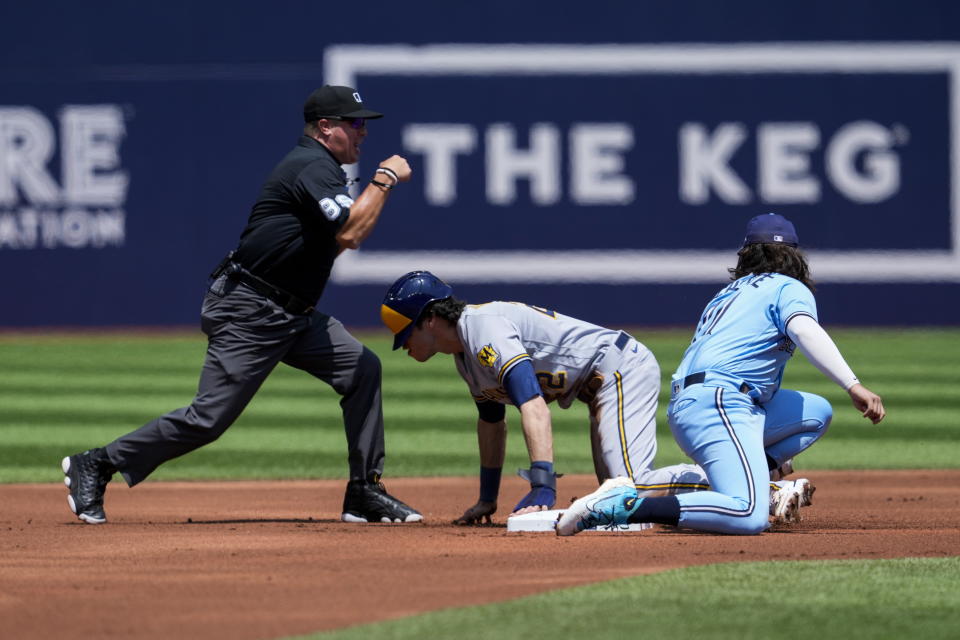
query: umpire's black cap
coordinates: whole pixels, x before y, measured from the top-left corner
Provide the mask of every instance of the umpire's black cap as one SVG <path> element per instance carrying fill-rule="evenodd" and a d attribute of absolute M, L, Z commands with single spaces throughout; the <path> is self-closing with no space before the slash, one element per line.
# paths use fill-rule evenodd
<path fill-rule="evenodd" d="M 369 109 L 364 108 L 359 94 L 353 87 L 325 85 L 311 92 L 304 105 L 303 112 L 305 122 L 310 122 L 327 117 L 342 118 L 353 118 L 374 119 L 383 117 L 383 114 Z"/>

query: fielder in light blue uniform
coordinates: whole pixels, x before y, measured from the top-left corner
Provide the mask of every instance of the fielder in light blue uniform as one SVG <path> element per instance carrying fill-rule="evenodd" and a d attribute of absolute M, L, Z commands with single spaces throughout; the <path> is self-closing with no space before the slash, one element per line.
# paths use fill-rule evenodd
<path fill-rule="evenodd" d="M 680 524 L 695 528 L 733 533 L 754 533 L 767 529 L 769 467 L 763 444 L 766 438 L 796 429 L 772 446 L 776 462 L 786 461 L 802 451 L 823 434 L 833 415 L 828 401 L 816 395 L 779 389 L 786 363 L 796 348 L 786 332 L 786 325 L 800 314 L 817 320 L 815 301 L 810 290 L 798 281 L 782 274 L 764 274 L 741 277 L 717 294 L 704 310 L 694 338 L 672 380 L 673 395 L 667 413 L 672 432 L 680 447 L 694 459 L 707 461 L 704 467 L 711 484 L 711 494 L 689 504 L 680 501 Z M 772 433 L 768 436 L 765 427 L 769 424 Z"/>
<path fill-rule="evenodd" d="M 737 267 L 730 270 L 735 280 L 715 295 L 704 310 L 694 337 L 672 379 L 672 397 L 668 410 L 669 425 L 680 447 L 706 471 L 711 490 L 660 498 L 641 498 L 624 479 L 613 479 L 592 494 L 573 503 L 556 524 L 558 535 L 570 535 L 597 525 L 633 522 L 656 522 L 730 534 L 757 534 L 768 528 L 769 483 L 772 472 L 812 444 L 824 432 L 832 414 L 829 403 L 817 395 L 779 388 L 785 366 L 798 344 L 816 367 L 846 390 L 863 415 L 877 424 L 886 415 L 880 397 L 862 386 L 818 322 L 812 282 L 792 224 L 780 215 L 769 214 L 751 219 Z"/>

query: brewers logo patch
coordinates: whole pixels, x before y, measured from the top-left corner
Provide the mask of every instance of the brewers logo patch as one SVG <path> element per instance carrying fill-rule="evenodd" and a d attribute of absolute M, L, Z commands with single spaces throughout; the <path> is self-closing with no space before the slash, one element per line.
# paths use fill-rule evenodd
<path fill-rule="evenodd" d="M 477 358 L 480 364 L 485 367 L 493 367 L 496 362 L 499 358 L 499 354 L 495 350 L 492 345 L 488 344 L 480 349 L 477 354 Z"/>

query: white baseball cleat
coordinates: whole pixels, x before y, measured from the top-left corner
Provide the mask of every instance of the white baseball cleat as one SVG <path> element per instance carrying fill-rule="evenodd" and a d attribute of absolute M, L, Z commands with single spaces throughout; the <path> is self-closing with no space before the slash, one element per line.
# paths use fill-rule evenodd
<path fill-rule="evenodd" d="M 792 481 L 794 485 L 800 493 L 800 507 L 809 507 L 812 503 L 812 498 L 816 488 L 810 480 L 805 478 L 801 478 L 796 480 Z"/>
<path fill-rule="evenodd" d="M 794 482 L 788 482 L 772 493 L 770 504 L 770 512 L 773 524 L 791 524 L 800 522 L 802 519 L 800 512 L 801 501 L 803 492 Z"/>
<path fill-rule="evenodd" d="M 619 477 L 607 479 L 596 491 L 575 501 L 561 513 L 554 525 L 558 536 L 571 536 L 586 530 L 603 527 L 613 530 L 629 524 L 629 518 L 643 500 L 637 497 L 637 488 L 633 482 L 633 478 Z"/>
<path fill-rule="evenodd" d="M 555 531 L 558 536 L 571 536 L 588 529 L 603 527 L 614 529 L 628 524 L 629 515 L 635 511 L 642 499 L 638 499 L 636 487 L 632 478 L 616 477 L 607 480 L 594 492 L 575 501 L 560 514 L 555 524 Z"/>

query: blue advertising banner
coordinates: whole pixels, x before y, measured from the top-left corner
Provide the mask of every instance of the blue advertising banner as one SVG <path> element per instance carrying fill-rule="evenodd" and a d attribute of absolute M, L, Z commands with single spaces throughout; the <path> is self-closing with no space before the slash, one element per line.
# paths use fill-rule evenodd
<path fill-rule="evenodd" d="M 16 95 L 18 103 L 0 105 L 0 272 L 4 273 L 7 301 L 0 316 L 1 325 L 183 324 L 194 322 L 206 274 L 236 242 L 265 174 L 299 136 L 298 112 L 307 83 L 232 78 L 218 70 L 211 73 L 184 70 L 172 75 L 147 68 L 135 76 L 101 79 L 82 77 L 61 82 L 4 82 L 4 93 Z M 247 102 L 240 108 L 225 108 L 231 97 L 249 92 L 251 84 L 270 86 L 263 99 Z"/>
<path fill-rule="evenodd" d="M 956 112 L 949 93 L 960 48 L 916 46 L 841 46 L 729 45 L 709 47 L 602 46 L 494 47 L 338 47 L 327 53 L 328 74 L 376 93 L 413 95 L 399 108 L 400 129 L 372 139 L 365 149 L 367 161 L 399 148 L 423 163 L 422 186 L 397 194 L 409 216 L 384 218 L 382 234 L 338 270 L 340 280 L 381 279 L 380 263 L 396 271 L 407 257 L 470 281 L 701 282 L 712 281 L 739 240 L 743 220 L 773 209 L 795 220 L 823 281 L 957 281 L 958 275 L 951 126 Z M 394 61 L 366 77 L 363 64 L 368 57 Z M 454 255 L 425 256 L 439 246 Z"/>
<path fill-rule="evenodd" d="M 772 210 L 795 221 L 818 284 L 821 316 L 827 324 L 955 324 L 960 310 L 960 125 L 960 42 L 802 41 L 782 27 L 780 42 L 684 42 L 679 28 L 664 42 L 591 43 L 558 29 L 523 42 L 465 27 L 458 41 L 441 41 L 422 27 L 401 44 L 385 25 L 362 40 L 344 36 L 310 47 L 275 30 L 251 52 L 235 44 L 254 27 L 251 14 L 241 30 L 219 34 L 194 56 L 150 37 L 115 52 L 50 41 L 46 47 L 75 46 L 79 59 L 55 73 L 49 50 L 38 51 L 36 68 L 17 63 L 16 46 L 31 51 L 27 34 L 12 34 L 0 73 L 0 327 L 195 325 L 207 272 L 235 245 L 263 179 L 299 136 L 302 100 L 319 83 L 353 85 L 386 119 L 370 122 L 360 162 L 347 170 L 363 182 L 380 160 L 397 152 L 410 160 L 415 178 L 394 191 L 374 233 L 360 250 L 342 254 L 320 307 L 353 326 L 375 326 L 380 297 L 392 280 L 411 269 L 428 268 L 452 283 L 466 300 L 515 299 L 551 307 L 600 323 L 623 325 L 691 325 L 714 290 L 725 282 L 748 217 Z M 207 23 L 213 10 L 183 7 L 183 20 Z M 896 37 L 890 14 L 877 10 L 886 37 Z M 86 17 L 97 30 L 118 26 Z M 716 18 L 706 8 L 691 24 Z"/>

